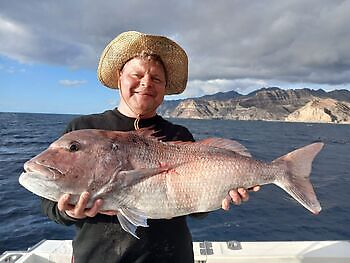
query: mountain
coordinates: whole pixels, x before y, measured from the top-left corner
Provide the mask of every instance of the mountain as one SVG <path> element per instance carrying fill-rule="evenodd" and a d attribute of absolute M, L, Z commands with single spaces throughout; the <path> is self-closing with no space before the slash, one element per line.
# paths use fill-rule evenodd
<path fill-rule="evenodd" d="M 242 95 L 234 91 L 217 93 L 213 95 L 207 95 L 199 98 L 195 98 L 173 101 L 165 101 L 158 112 L 165 117 L 206 119 L 219 119 L 252 120 L 305 121 L 310 121 L 340 123 L 346 123 L 350 116 L 350 112 L 347 107 L 350 102 L 350 92 L 346 90 L 339 90 L 328 92 L 321 89 L 317 90 L 305 89 L 298 89 L 284 90 L 277 87 L 270 87 L 257 90 L 247 95 Z M 323 115 L 311 115 L 307 118 L 305 118 L 307 110 L 321 111 L 326 112 L 330 111 L 334 116 L 329 119 Z M 315 103 L 309 105 L 310 101 Z M 328 99 L 332 99 L 333 104 Z M 311 116 L 315 116 L 313 120 Z M 320 102 L 317 105 L 316 101 Z"/>
<path fill-rule="evenodd" d="M 205 95 L 201 97 L 195 98 L 195 100 L 217 100 L 222 101 L 235 98 L 242 96 L 242 95 L 235 91 L 230 91 L 226 92 L 219 92 L 215 94 L 211 95 Z"/>
<path fill-rule="evenodd" d="M 335 90 L 328 93 L 330 96 L 330 98 L 337 99 L 335 100 L 350 102 L 350 92 L 348 90 L 342 89 L 340 90 Z"/>
<path fill-rule="evenodd" d="M 199 97 L 193 98 L 190 100 L 196 101 L 194 102 L 202 103 L 206 101 L 210 101 L 214 100 L 223 101 L 230 99 L 235 98 L 242 96 L 242 95 L 234 91 L 230 91 L 226 92 L 219 92 L 215 94 L 211 95 L 206 95 Z M 180 100 L 167 100 L 162 103 L 158 109 L 158 113 L 159 113 L 163 116 L 167 117 L 171 117 L 173 114 L 174 116 L 173 112 L 178 105 L 184 101 L 186 101 L 189 99 L 184 99 Z"/>
<path fill-rule="evenodd" d="M 165 117 L 171 117 L 173 114 L 173 112 L 183 100 L 166 100 L 158 107 L 157 112 L 161 115 Z"/>
<path fill-rule="evenodd" d="M 316 99 L 307 103 L 307 104 L 289 115 L 285 120 L 287 121 L 300 122 L 318 122 L 337 123 L 350 124 L 350 103 L 342 102 L 333 99 L 327 98 L 329 99 Z"/>

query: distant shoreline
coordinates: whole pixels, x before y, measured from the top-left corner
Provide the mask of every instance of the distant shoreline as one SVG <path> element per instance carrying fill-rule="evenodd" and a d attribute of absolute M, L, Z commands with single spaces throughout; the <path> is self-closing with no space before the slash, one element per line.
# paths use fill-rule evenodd
<path fill-rule="evenodd" d="M 294 123 L 315 124 L 328 124 L 345 125 L 349 125 L 350 123 L 345 123 L 325 122 L 319 122 L 315 121 L 313 122 L 295 121 L 281 120 L 255 119 L 244 120 L 240 119 L 220 118 L 192 118 L 174 117 L 170 117 L 168 116 L 163 118 L 167 119 L 171 119 L 190 120 L 217 120 L 238 121 L 248 121 L 246 122 L 253 121 L 271 122 L 288 123 Z M 27 112 L 0 112 L 0 114 L 30 114 L 51 115 L 57 115 L 78 116 L 82 116 L 87 114 L 80 114 L 60 113 L 47 113 Z"/>

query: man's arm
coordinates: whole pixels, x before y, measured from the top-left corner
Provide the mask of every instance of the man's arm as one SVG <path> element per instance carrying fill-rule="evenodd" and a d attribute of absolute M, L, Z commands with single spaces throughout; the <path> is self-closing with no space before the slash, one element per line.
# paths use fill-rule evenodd
<path fill-rule="evenodd" d="M 68 215 L 58 209 L 57 202 L 52 201 L 44 198 L 41 198 L 41 209 L 44 215 L 45 214 L 49 218 L 55 222 L 59 224 L 68 225 L 66 226 L 71 225 L 78 221 L 74 219 L 69 217 Z"/>

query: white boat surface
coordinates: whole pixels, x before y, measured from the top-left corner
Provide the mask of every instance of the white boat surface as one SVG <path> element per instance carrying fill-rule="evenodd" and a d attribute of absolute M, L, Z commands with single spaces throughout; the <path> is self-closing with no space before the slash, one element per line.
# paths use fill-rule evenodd
<path fill-rule="evenodd" d="M 307 263 L 350 263 L 350 240 L 344 240 L 342 241 L 305 241 L 251 242 L 241 242 L 235 241 L 217 242 L 213 241 L 193 242 L 193 247 L 195 259 L 195 263 L 226 263 L 230 262 L 249 263 L 253 262 L 266 263 L 275 263 L 280 262 L 287 263 L 294 263 L 298 262 Z M 67 263 L 71 262 L 72 249 L 71 240 L 44 240 L 25 251 L 6 251 L 0 257 L 0 263 Z"/>

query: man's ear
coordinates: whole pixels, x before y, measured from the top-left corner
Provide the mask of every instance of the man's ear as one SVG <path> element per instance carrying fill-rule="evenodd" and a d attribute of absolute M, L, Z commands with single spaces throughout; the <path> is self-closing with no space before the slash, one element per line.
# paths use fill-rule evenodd
<path fill-rule="evenodd" d="M 121 80 L 120 79 L 122 75 L 122 69 L 121 71 L 117 71 L 116 73 L 118 77 L 118 87 L 120 90 L 121 84 Z"/>

